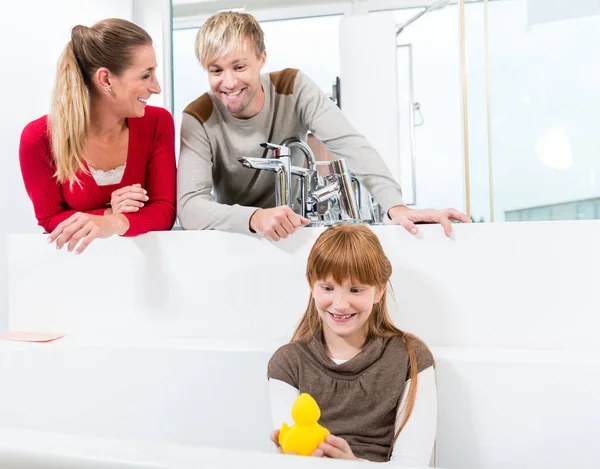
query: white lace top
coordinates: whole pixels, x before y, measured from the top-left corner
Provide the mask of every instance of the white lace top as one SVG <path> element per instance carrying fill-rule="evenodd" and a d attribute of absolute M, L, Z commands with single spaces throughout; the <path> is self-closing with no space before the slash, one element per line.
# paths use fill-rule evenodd
<path fill-rule="evenodd" d="M 88 165 L 92 176 L 96 182 L 100 186 L 104 186 L 108 185 L 117 184 L 121 182 L 126 166 L 126 164 L 116 168 L 106 171 L 94 169 L 93 167 Z"/>

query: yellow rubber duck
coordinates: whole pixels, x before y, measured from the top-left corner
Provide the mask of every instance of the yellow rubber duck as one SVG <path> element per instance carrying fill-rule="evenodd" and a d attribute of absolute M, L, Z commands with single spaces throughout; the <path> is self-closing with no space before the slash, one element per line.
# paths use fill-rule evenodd
<path fill-rule="evenodd" d="M 326 438 L 330 433 L 326 428 L 317 423 L 321 414 L 320 409 L 315 399 L 306 393 L 302 393 L 295 401 L 292 407 L 292 417 L 295 423 L 290 427 L 284 422 L 281 428 L 279 436 L 279 443 L 284 453 L 288 453 L 292 452 L 302 456 L 310 456 Z"/>

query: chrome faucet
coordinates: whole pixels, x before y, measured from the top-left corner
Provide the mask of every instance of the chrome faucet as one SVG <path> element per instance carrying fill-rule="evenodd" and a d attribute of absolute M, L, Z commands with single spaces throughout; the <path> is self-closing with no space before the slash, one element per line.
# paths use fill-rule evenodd
<path fill-rule="evenodd" d="M 382 224 L 384 217 L 383 209 L 380 204 L 376 201 L 370 193 L 368 195 L 369 206 L 372 220 L 372 224 Z"/>
<path fill-rule="evenodd" d="M 292 175 L 299 177 L 300 191 L 299 201 L 301 216 L 308 218 L 315 222 L 321 221 L 320 211 L 322 216 L 328 209 L 328 206 L 315 206 L 321 203 L 316 201 L 309 196 L 323 186 L 324 182 L 317 168 L 317 162 L 313 152 L 309 145 L 303 141 L 296 138 L 288 138 L 281 143 L 281 146 L 287 147 L 291 149 L 296 148 L 300 150 L 304 156 L 307 168 L 295 166 L 291 167 Z"/>
<path fill-rule="evenodd" d="M 238 160 L 244 167 L 253 169 L 273 171 L 276 175 L 275 184 L 275 202 L 277 206 L 284 205 L 291 206 L 291 153 L 289 148 L 267 142 L 261 144 L 261 147 L 273 150 L 275 158 L 237 157 Z"/>
<path fill-rule="evenodd" d="M 346 219 L 361 220 L 360 210 L 357 201 L 357 197 L 355 193 L 355 185 L 353 182 L 353 177 L 348 169 L 346 159 L 342 158 L 328 162 L 328 166 L 330 173 L 325 179 L 332 183 L 338 183 L 339 200 L 341 208 L 340 219 Z"/>
<path fill-rule="evenodd" d="M 294 138 L 288 138 L 281 143 L 281 145 L 291 148 L 296 148 L 300 149 L 303 153 L 307 164 L 307 168 L 311 170 L 317 171 L 317 164 L 316 159 L 313 152 L 309 145 L 301 140 Z"/>
<path fill-rule="evenodd" d="M 316 163 L 320 165 L 326 164 L 330 172 L 325 178 L 325 182 L 315 185 L 313 177 L 316 171 L 292 166 L 292 174 L 300 177 L 300 200 L 302 211 L 302 215 L 317 224 L 334 224 L 340 221 L 349 220 L 361 221 L 360 210 L 356 200 L 361 200 L 360 194 L 361 186 L 357 179 L 352 176 L 347 169 L 346 162 L 344 158 L 336 160 Z M 309 181 L 313 182 L 309 190 Z"/>
<path fill-rule="evenodd" d="M 237 157 L 238 161 L 246 168 L 272 171 L 276 173 L 275 187 L 275 199 L 276 205 L 287 205 L 299 211 L 301 215 L 311 221 L 311 225 L 318 224 L 334 224 L 346 220 L 362 221 L 361 214 L 362 199 L 360 182 L 349 172 L 345 158 L 324 162 L 317 162 L 309 146 L 305 143 L 296 139 L 286 139 L 280 146 L 267 142 L 260 145 L 273 151 L 273 158 Z M 304 154 L 308 168 L 291 165 L 291 148 L 299 148 Z M 292 176 L 297 176 L 299 184 L 300 193 L 298 201 L 300 205 L 299 210 L 292 205 Z M 330 174 L 324 177 L 320 176 L 317 167 L 326 164 Z"/>
<path fill-rule="evenodd" d="M 291 168 L 292 175 L 299 177 L 300 189 L 300 214 L 306 218 L 311 218 L 310 214 L 316 211 L 314 207 L 310 203 L 310 196 L 313 191 L 313 187 L 319 186 L 315 182 L 315 176 L 316 172 L 309 169 L 293 166 Z"/>

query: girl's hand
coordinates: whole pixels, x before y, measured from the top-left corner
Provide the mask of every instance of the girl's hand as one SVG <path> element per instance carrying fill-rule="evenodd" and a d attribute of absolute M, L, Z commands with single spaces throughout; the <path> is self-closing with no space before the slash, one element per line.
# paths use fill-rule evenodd
<path fill-rule="evenodd" d="M 276 429 L 278 430 L 274 430 L 270 435 L 271 440 L 275 445 L 279 454 L 281 454 L 284 452 L 279 444 L 279 438 L 280 430 Z"/>
<path fill-rule="evenodd" d="M 100 216 L 79 212 L 74 214 L 59 224 L 50 234 L 47 241 L 51 243 L 55 241 L 57 249 L 61 249 L 66 245 L 69 252 L 72 252 L 79 243 L 76 253 L 81 254 L 94 239 L 101 238 L 106 238 L 116 235 L 123 235 L 129 228 L 129 221 L 122 215 L 108 215 Z"/>
<path fill-rule="evenodd" d="M 342 438 L 331 435 L 327 435 L 325 443 L 321 443 L 317 449 L 310 455 L 313 457 L 326 457 L 338 459 L 357 460 L 360 459 L 355 457 L 348 443 Z M 274 430 L 270 435 L 270 439 L 275 445 L 279 454 L 283 454 L 283 451 L 278 442 L 280 430 Z M 296 453 L 287 453 L 291 455 Z"/>
<path fill-rule="evenodd" d="M 317 457 L 325 457 L 337 459 L 358 460 L 360 458 L 355 457 L 348 443 L 343 438 L 332 435 L 327 435 L 325 442 L 320 444 L 319 448 L 311 455 Z"/>
<path fill-rule="evenodd" d="M 144 202 L 148 201 L 147 191 L 141 187 L 141 184 L 135 184 L 130 186 L 126 186 L 114 191 L 111 195 L 110 205 L 112 210 L 111 214 L 128 213 L 132 213 L 137 211 L 144 206 Z"/>

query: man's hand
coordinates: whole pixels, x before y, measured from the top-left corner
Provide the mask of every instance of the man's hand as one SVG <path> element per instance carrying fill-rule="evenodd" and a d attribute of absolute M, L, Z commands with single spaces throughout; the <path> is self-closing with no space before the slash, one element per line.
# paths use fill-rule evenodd
<path fill-rule="evenodd" d="M 418 234 L 418 229 L 415 223 L 420 222 L 438 223 L 442 225 L 446 236 L 450 237 L 452 232 L 452 220 L 460 221 L 464 223 L 470 223 L 471 221 L 466 215 L 452 208 L 443 210 L 423 209 L 414 209 L 404 206 L 394 206 L 388 212 L 393 224 L 404 226 L 411 234 Z"/>
<path fill-rule="evenodd" d="M 94 239 L 101 238 L 107 238 L 116 234 L 121 235 L 125 233 L 129 228 L 129 221 L 122 215 L 108 215 L 100 216 L 79 212 L 74 214 L 59 224 L 50 234 L 47 241 L 51 243 L 55 241 L 57 249 L 61 249 L 68 244 L 68 251 L 71 253 L 80 242 L 75 253 L 81 254 Z"/>
<path fill-rule="evenodd" d="M 286 238 L 291 234 L 295 232 L 298 227 L 310 223 L 310 221 L 294 212 L 289 206 L 279 206 L 268 209 L 260 209 L 256 210 L 250 219 L 250 228 L 256 232 L 275 241 Z"/>

